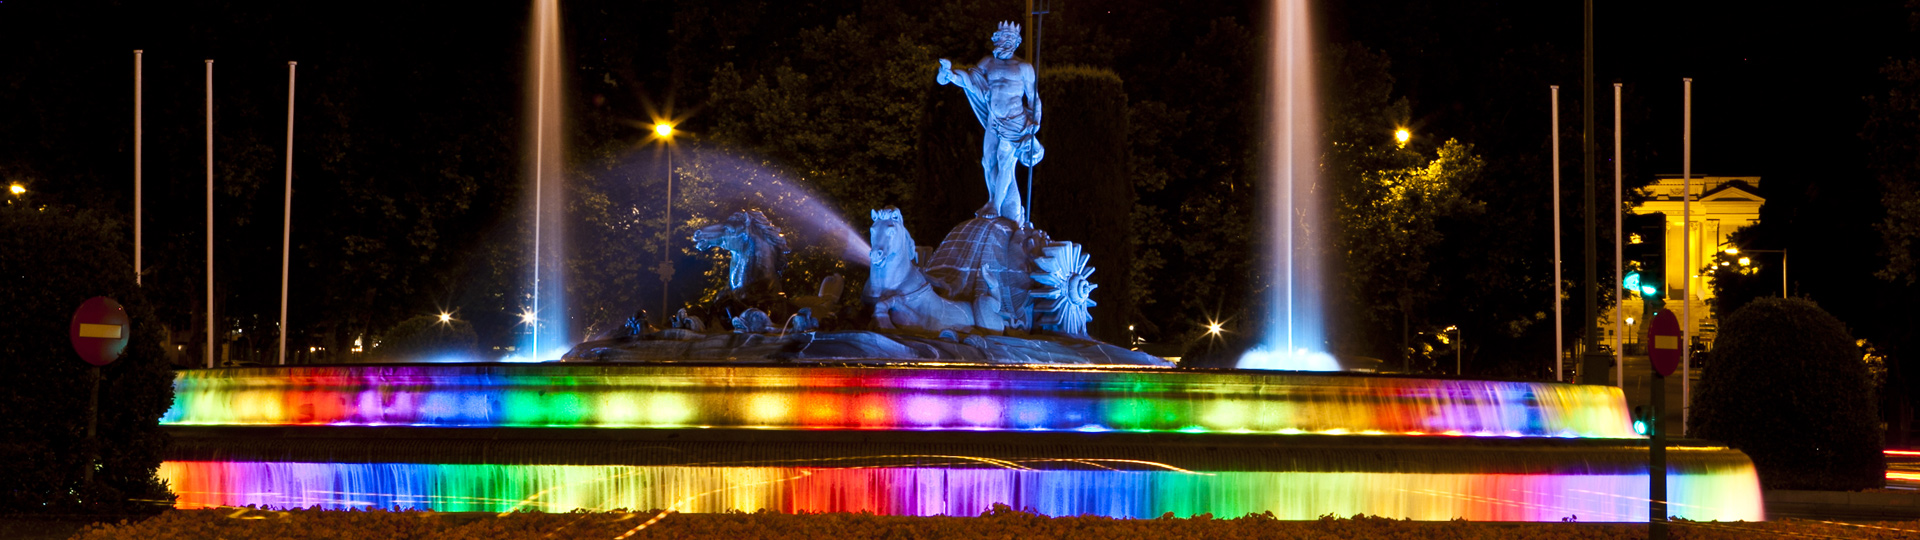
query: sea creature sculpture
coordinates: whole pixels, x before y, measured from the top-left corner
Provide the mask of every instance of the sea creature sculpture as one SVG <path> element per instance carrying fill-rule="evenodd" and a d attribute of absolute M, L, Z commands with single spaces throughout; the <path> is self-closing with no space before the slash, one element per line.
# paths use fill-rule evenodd
<path fill-rule="evenodd" d="M 692 235 L 697 250 L 705 250 L 717 247 L 729 251 L 728 288 L 714 304 L 718 307 L 754 307 L 773 306 L 781 303 L 781 273 L 785 268 L 790 249 L 781 231 L 758 210 L 746 210 L 731 215 L 723 222 L 700 228 Z"/>
<path fill-rule="evenodd" d="M 918 262 L 917 250 L 897 207 L 872 211 L 870 270 L 866 296 L 874 302 L 875 325 L 883 329 L 908 330 L 928 334 L 937 334 L 944 330 L 965 333 L 1002 333 L 1006 326 L 1006 317 L 1002 310 L 1003 287 L 998 279 L 977 279 L 964 298 L 956 299 L 938 293 Z M 984 264 L 979 270 L 981 274 L 997 274 L 1001 269 Z"/>
<path fill-rule="evenodd" d="M 1033 274 L 1033 279 L 1041 285 L 1041 290 L 1034 292 L 1034 311 L 1039 329 L 1086 339 L 1086 328 L 1091 319 L 1088 308 L 1098 305 L 1091 297 L 1091 292 L 1099 286 L 1088 281 L 1096 269 L 1086 265 L 1090 256 L 1083 254 L 1081 245 L 1071 242 L 1051 242 L 1041 249 L 1045 254 L 1034 262 L 1043 271 Z"/>

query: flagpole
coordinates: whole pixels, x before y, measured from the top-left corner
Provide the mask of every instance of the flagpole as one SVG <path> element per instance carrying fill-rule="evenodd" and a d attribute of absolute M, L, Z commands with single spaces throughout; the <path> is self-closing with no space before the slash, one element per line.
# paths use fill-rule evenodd
<path fill-rule="evenodd" d="M 288 67 L 289 79 L 287 113 L 287 132 L 283 218 L 283 232 L 281 286 L 279 322 L 279 350 L 278 363 L 284 366 L 287 362 L 286 349 L 287 335 L 289 331 L 287 319 L 290 249 L 291 203 L 293 195 L 292 174 L 294 119 L 295 73 L 297 63 L 289 60 Z"/>
<path fill-rule="evenodd" d="M 134 168 L 134 212 L 133 225 L 135 249 L 134 254 L 134 267 L 137 286 L 142 284 L 142 225 L 143 221 L 142 137 L 143 130 L 142 121 L 142 77 L 143 50 L 134 50 L 135 63 L 134 70 L 134 131 L 133 144 Z"/>
<path fill-rule="evenodd" d="M 1553 173 L 1552 198 L 1553 269 L 1554 279 L 1554 326 L 1555 344 L 1553 368 L 1555 380 L 1560 382 L 1566 380 L 1562 374 L 1564 346 L 1562 274 L 1560 197 L 1561 181 L 1561 170 L 1559 124 L 1559 85 L 1550 86 L 1552 99 L 1552 169 Z"/>
<path fill-rule="evenodd" d="M 205 62 L 205 107 L 206 193 L 205 211 L 206 215 L 206 326 L 207 338 L 205 360 L 207 369 L 213 368 L 215 355 L 214 292 L 214 194 L 213 103 L 213 60 L 208 58 Z"/>
<path fill-rule="evenodd" d="M 1692 187 L 1690 174 L 1691 160 L 1691 78 L 1683 78 L 1683 188 L 1682 192 L 1683 210 L 1683 275 L 1687 281 L 1683 297 L 1682 317 L 1681 368 L 1683 395 L 1681 403 L 1682 423 L 1680 433 L 1683 437 L 1687 434 L 1686 423 L 1690 410 L 1690 366 L 1692 327 L 1694 321 L 1690 315 L 1691 299 L 1694 295 L 1694 269 L 1691 265 L 1692 247 L 1692 226 L 1690 210 Z"/>
<path fill-rule="evenodd" d="M 1613 210 L 1615 214 L 1615 274 L 1616 284 L 1609 289 L 1613 291 L 1613 300 L 1615 304 L 1614 329 L 1614 360 L 1616 368 L 1616 385 L 1624 389 L 1624 370 L 1623 297 L 1619 292 L 1622 288 L 1624 272 L 1623 249 L 1624 238 L 1623 232 L 1624 207 L 1622 189 L 1623 168 L 1622 151 L 1622 84 L 1617 82 L 1613 86 L 1614 108 L 1614 186 L 1615 204 Z"/>

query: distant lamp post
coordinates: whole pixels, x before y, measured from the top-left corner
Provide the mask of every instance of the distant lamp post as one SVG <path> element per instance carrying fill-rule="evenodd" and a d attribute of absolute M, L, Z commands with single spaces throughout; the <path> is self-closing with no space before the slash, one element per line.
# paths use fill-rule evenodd
<path fill-rule="evenodd" d="M 1750 249 L 1743 251 L 1751 253 L 1780 253 L 1782 257 L 1782 298 L 1788 297 L 1788 256 L 1788 249 L 1772 250 Z M 1729 255 L 1737 255 L 1743 252 L 1738 247 L 1729 247 L 1724 252 Z M 1742 266 L 1749 266 L 1751 262 L 1750 258 L 1746 257 L 1741 257 L 1737 262 Z"/>
<path fill-rule="evenodd" d="M 1394 137 L 1396 142 L 1399 147 L 1404 147 L 1410 142 L 1411 134 L 1410 130 L 1403 128 L 1398 128 L 1394 133 Z"/>
<path fill-rule="evenodd" d="M 27 190 L 22 184 L 16 183 L 11 183 L 8 189 L 10 193 L 15 196 L 23 195 Z"/>
<path fill-rule="evenodd" d="M 662 258 L 661 265 L 657 268 L 662 284 L 661 310 L 659 316 L 664 324 L 669 316 L 669 304 L 668 297 L 671 279 L 674 273 L 670 258 L 669 245 L 672 241 L 672 224 L 671 211 L 673 196 L 673 167 L 672 163 L 674 126 L 666 122 L 656 122 L 653 127 L 653 133 L 666 147 L 666 187 L 665 210 L 665 231 L 661 250 Z"/>
<path fill-rule="evenodd" d="M 452 317 L 451 313 L 447 312 L 442 312 L 438 314 L 438 322 L 442 324 L 448 324 L 452 321 Z"/>

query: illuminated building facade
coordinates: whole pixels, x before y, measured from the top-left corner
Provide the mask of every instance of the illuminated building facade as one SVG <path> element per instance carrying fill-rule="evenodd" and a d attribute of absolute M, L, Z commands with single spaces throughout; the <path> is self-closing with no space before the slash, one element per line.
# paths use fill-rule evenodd
<path fill-rule="evenodd" d="M 1658 213 L 1665 215 L 1664 274 L 1666 283 L 1660 284 L 1658 293 L 1666 306 L 1679 313 L 1682 301 L 1690 302 L 1691 321 L 1687 321 L 1689 334 L 1710 346 L 1716 334 L 1717 323 L 1707 302 L 1714 297 L 1709 278 L 1698 270 L 1713 260 L 1715 254 L 1727 248 L 1734 231 L 1758 222 L 1765 199 L 1759 195 L 1761 178 L 1757 176 L 1700 176 L 1692 179 L 1691 221 L 1686 220 L 1681 197 L 1684 183 L 1678 175 L 1659 175 L 1654 183 L 1640 191 L 1647 199 L 1628 208 L 1631 213 L 1644 216 Z M 1623 336 L 1609 336 L 1616 348 L 1624 343 L 1641 343 L 1644 337 L 1644 302 L 1640 295 L 1629 295 L 1622 305 L 1628 323 Z M 1692 270 L 1683 266 L 1683 243 L 1690 239 Z M 1612 333 L 1612 310 L 1607 310 L 1600 315 L 1606 332 Z"/>

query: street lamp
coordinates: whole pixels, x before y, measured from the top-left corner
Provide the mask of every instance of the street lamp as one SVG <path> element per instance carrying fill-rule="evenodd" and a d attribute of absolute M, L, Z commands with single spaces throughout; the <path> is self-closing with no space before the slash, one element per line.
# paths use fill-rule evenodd
<path fill-rule="evenodd" d="M 24 194 L 27 190 L 22 184 L 16 183 L 12 183 L 9 187 L 9 191 L 12 195 L 17 196 Z"/>
<path fill-rule="evenodd" d="M 1398 147 L 1404 147 L 1410 140 L 1411 135 L 1410 130 L 1403 128 L 1397 128 L 1394 133 L 1394 137 Z"/>
<path fill-rule="evenodd" d="M 1752 249 L 1746 250 L 1742 250 L 1737 247 L 1730 247 L 1723 251 L 1729 255 L 1738 255 L 1743 252 L 1762 253 L 1780 253 L 1782 256 L 1782 298 L 1788 297 L 1788 249 L 1772 250 Z M 1748 266 L 1751 262 L 1748 257 L 1741 257 L 1738 261 L 1741 266 Z"/>
<path fill-rule="evenodd" d="M 670 259 L 669 245 L 672 241 L 672 224 L 671 213 L 673 185 L 673 177 L 672 152 L 674 129 L 672 124 L 663 121 L 654 123 L 653 132 L 666 146 L 666 188 L 665 211 L 665 231 L 661 248 L 662 260 L 657 271 L 660 275 L 662 286 L 661 308 L 660 315 L 663 325 L 668 316 L 668 297 L 671 278 L 674 272 Z"/>

